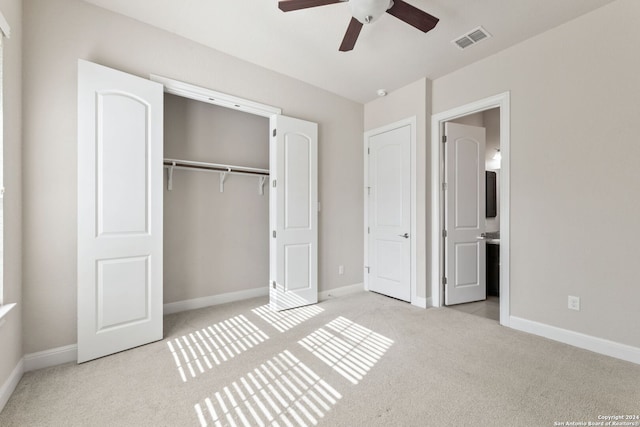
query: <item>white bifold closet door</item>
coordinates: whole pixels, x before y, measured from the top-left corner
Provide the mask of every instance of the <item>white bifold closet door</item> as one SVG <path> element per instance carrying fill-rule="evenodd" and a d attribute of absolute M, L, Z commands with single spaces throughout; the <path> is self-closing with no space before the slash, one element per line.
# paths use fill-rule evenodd
<path fill-rule="evenodd" d="M 162 339 L 163 335 L 163 278 L 162 274 L 163 252 L 163 85 L 82 60 L 78 67 L 78 227 L 77 244 L 78 316 L 78 363 L 83 362 Z"/>
<path fill-rule="evenodd" d="M 78 67 L 78 234 L 77 238 L 78 322 L 78 362 L 83 362 L 149 343 L 163 338 L 163 98 L 164 88 L 162 84 L 81 60 Z M 316 303 L 318 299 L 317 264 L 317 124 L 275 114 L 271 117 L 270 168 L 270 306 L 273 310 L 282 310 Z"/>
<path fill-rule="evenodd" d="M 317 159 L 317 124 L 276 114 L 270 121 L 272 136 L 270 144 L 270 223 L 271 233 L 270 256 L 270 306 L 272 310 L 278 311 L 313 304 L 318 301 L 318 265 L 317 260 L 318 224 Z"/>

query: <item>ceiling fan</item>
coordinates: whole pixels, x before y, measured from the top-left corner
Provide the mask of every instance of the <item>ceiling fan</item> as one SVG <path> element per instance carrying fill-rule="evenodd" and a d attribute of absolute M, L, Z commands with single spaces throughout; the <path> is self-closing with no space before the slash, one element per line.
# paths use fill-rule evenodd
<path fill-rule="evenodd" d="M 285 12 L 343 2 L 348 2 L 352 13 L 352 17 L 341 45 L 339 51 L 349 51 L 353 49 L 364 24 L 369 24 L 375 21 L 386 12 L 422 31 L 426 33 L 435 27 L 439 19 L 409 4 L 402 0 L 279 0 L 278 7 Z"/>

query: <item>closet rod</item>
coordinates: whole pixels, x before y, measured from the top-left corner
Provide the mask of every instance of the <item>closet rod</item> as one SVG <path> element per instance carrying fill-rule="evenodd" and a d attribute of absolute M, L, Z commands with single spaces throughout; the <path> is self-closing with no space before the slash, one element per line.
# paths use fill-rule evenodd
<path fill-rule="evenodd" d="M 164 159 L 164 167 L 172 167 L 180 169 L 184 169 L 199 170 L 217 172 L 222 172 L 256 176 L 256 175 L 263 176 L 269 176 L 269 169 L 264 169 L 247 167 L 222 164 L 201 162 L 172 159 Z"/>
<path fill-rule="evenodd" d="M 168 172 L 167 190 L 171 191 L 173 186 L 173 169 L 193 170 L 220 173 L 220 192 L 224 192 L 224 184 L 228 174 L 233 174 L 251 176 L 256 176 L 259 178 L 258 185 L 258 194 L 264 195 L 264 185 L 269 175 L 269 169 L 264 169 L 254 168 L 221 164 L 189 161 L 174 159 L 164 159 L 164 166 Z"/>

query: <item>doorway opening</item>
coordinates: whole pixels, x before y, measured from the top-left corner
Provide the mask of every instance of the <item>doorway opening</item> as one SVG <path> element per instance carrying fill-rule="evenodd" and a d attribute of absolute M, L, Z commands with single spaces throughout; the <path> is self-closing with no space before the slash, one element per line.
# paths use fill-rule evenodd
<path fill-rule="evenodd" d="M 445 306 L 445 290 L 447 285 L 447 258 L 445 251 L 447 244 L 447 221 L 445 214 L 447 183 L 444 136 L 446 122 L 460 122 L 473 125 L 484 125 L 486 121 L 492 129 L 487 134 L 487 147 L 481 155 L 489 172 L 496 172 L 496 215 L 487 218 L 483 209 L 483 234 L 476 237 L 487 241 L 490 264 L 473 270 L 483 275 L 489 270 L 490 281 L 499 282 L 497 289 L 488 288 L 488 298 L 475 306 L 469 305 L 464 311 L 474 311 L 478 314 L 486 313 L 495 318 L 497 311 L 501 325 L 508 326 L 510 310 L 509 303 L 509 134 L 509 92 L 505 93 L 462 106 L 432 116 L 432 139 L 431 143 L 432 165 L 432 243 L 431 252 L 432 270 L 431 283 L 433 307 Z M 497 152 L 501 157 L 499 169 L 496 157 Z M 484 186 L 482 187 L 482 197 L 484 203 Z M 488 179 L 492 179 L 492 174 L 487 174 Z M 496 257 L 500 261 L 496 267 Z"/>
<path fill-rule="evenodd" d="M 164 93 L 164 211 L 163 256 L 164 298 L 169 305 L 194 300 L 208 302 L 213 296 L 233 294 L 249 297 L 266 296 L 269 292 L 269 213 L 270 186 L 265 182 L 269 177 L 269 118 L 232 109 L 168 93 Z"/>
<path fill-rule="evenodd" d="M 318 299 L 317 260 L 318 234 L 318 181 L 317 156 L 318 124 L 282 115 L 281 109 L 152 74 L 151 79 L 162 84 L 166 93 L 220 107 L 234 114 L 240 112 L 242 116 L 255 116 L 257 133 L 245 136 L 262 142 L 261 129 L 268 124 L 268 151 L 261 156 L 254 147 L 248 146 L 243 148 L 234 142 L 230 143 L 227 151 L 237 156 L 239 151 L 244 151 L 244 157 L 256 150 L 259 157 L 252 159 L 259 164 L 265 161 L 264 155 L 268 153 L 268 169 L 234 165 L 165 159 L 164 163 L 168 170 L 167 187 L 171 189 L 171 171 L 179 165 L 192 170 L 196 168 L 220 173 L 219 190 L 223 194 L 227 174 L 249 175 L 257 179 L 259 195 L 264 195 L 268 188 L 268 264 L 263 264 L 263 270 L 269 269 L 268 289 L 270 310 L 279 311 L 317 303 Z M 223 139 L 234 131 L 217 131 L 205 128 L 200 130 L 205 142 L 214 133 Z M 239 234 L 236 227 L 226 228 L 225 233 L 231 233 L 229 246 L 238 246 L 235 239 Z M 237 299 L 238 290 L 220 294 L 226 298 Z M 197 297 L 195 303 L 209 305 L 210 297 Z M 246 289 L 249 294 L 262 294 L 263 288 Z M 247 123 L 230 124 L 230 128 L 247 127 Z M 227 219 L 234 219 L 233 209 L 228 209 Z M 249 230 L 249 242 L 254 243 L 252 237 L 257 232 Z M 241 265 L 236 264 L 230 270 L 241 270 Z M 259 203 L 254 206 L 256 211 L 262 210 Z M 203 205 L 196 196 L 196 205 Z M 191 128 L 186 134 L 195 132 Z M 259 275 L 253 278 L 259 282 Z"/>

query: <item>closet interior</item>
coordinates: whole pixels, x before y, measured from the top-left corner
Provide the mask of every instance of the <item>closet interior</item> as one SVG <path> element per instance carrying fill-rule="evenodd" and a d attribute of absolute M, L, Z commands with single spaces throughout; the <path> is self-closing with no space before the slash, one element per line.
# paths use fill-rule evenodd
<path fill-rule="evenodd" d="M 164 100 L 164 303 L 184 301 L 234 292 L 252 290 L 264 287 L 266 295 L 269 281 L 269 118 L 166 93 Z"/>

